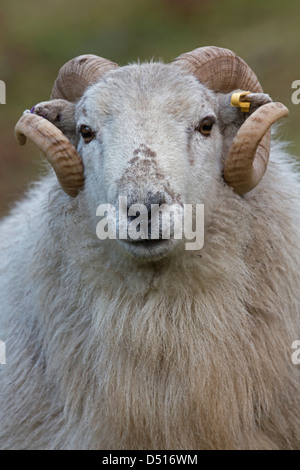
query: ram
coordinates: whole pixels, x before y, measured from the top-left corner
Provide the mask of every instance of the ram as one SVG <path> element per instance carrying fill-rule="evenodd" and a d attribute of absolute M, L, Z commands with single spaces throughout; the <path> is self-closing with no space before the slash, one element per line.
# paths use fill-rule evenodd
<path fill-rule="evenodd" d="M 16 136 L 22 145 L 28 138 L 35 142 L 50 162 L 49 173 L 34 185 L 0 226 L 1 261 L 0 266 L 1 339 L 6 343 L 6 364 L 0 367 L 0 446 L 4 449 L 297 449 L 300 445 L 299 367 L 292 363 L 292 343 L 300 337 L 299 323 L 300 293 L 300 181 L 296 163 L 286 154 L 284 143 L 270 138 L 270 126 L 289 111 L 280 103 L 274 103 L 263 91 L 254 72 L 240 57 L 225 48 L 205 47 L 180 56 L 171 64 L 150 62 L 122 67 L 94 55 L 79 56 L 62 66 L 49 101 L 40 103 L 22 116 L 16 127 Z M 204 205 L 204 247 L 200 250 L 185 250 L 185 238 L 164 238 L 160 229 L 158 238 L 99 239 L 96 234 L 98 205 L 107 204 L 117 209 L 120 197 L 127 199 L 128 208 L 138 203 L 148 208 L 150 229 L 152 205 Z M 135 218 L 128 213 L 128 225 Z"/>

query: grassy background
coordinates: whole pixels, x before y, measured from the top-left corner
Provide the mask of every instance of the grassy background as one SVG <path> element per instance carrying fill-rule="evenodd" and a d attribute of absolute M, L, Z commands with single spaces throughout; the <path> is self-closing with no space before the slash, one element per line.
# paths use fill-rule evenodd
<path fill-rule="evenodd" d="M 300 35 L 299 31 L 300 5 L 299 0 L 142 0 L 53 0 L 46 2 L 35 0 L 12 0 L 0 3 L 0 79 L 5 81 L 7 89 L 6 104 L 0 106 L 0 215 L 7 213 L 15 200 L 21 196 L 29 183 L 40 170 L 40 153 L 32 144 L 20 148 L 14 140 L 13 132 L 14 126 L 24 109 L 31 108 L 35 103 L 48 99 L 58 70 L 62 64 L 74 56 L 84 53 L 94 53 L 117 62 L 121 65 L 138 60 L 163 59 L 166 63 L 182 53 L 204 45 L 215 45 L 229 48 L 245 59 L 257 74 L 264 89 L 275 100 L 281 101 L 290 108 L 290 116 L 282 128 L 283 138 L 291 141 L 291 153 L 300 154 L 300 134 L 297 127 L 300 115 L 300 105 L 293 105 L 291 101 L 291 83 L 300 77 L 299 55 L 300 49 Z"/>

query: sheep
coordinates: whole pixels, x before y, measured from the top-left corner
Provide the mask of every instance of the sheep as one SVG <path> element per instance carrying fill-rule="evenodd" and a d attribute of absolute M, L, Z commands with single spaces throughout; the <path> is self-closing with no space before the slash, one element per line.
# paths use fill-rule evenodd
<path fill-rule="evenodd" d="M 6 365 L 0 366 L 0 449 L 298 449 L 300 444 L 299 369 L 291 360 L 293 341 L 299 339 L 300 277 L 300 182 L 297 167 L 279 140 L 270 139 L 270 124 L 287 114 L 287 109 L 264 93 L 254 72 L 238 55 L 226 49 L 209 46 L 182 55 L 169 65 L 162 62 L 137 63 L 122 67 L 94 55 L 79 56 L 62 67 L 55 82 L 50 101 L 41 102 L 20 118 L 15 131 L 21 145 L 29 138 L 38 145 L 51 164 L 48 174 L 38 181 L 0 224 L 0 299 L 1 307 L 0 336 L 6 345 Z M 97 206 L 108 203 L 117 206 L 119 196 L 127 197 L 128 204 L 203 204 L 205 240 L 202 250 L 184 250 L 184 239 L 138 240 L 100 239 L 96 236 Z"/>

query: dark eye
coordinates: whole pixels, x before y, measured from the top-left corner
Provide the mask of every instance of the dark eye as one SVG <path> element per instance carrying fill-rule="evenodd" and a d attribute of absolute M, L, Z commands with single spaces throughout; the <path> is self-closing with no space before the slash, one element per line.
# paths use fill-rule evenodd
<path fill-rule="evenodd" d="M 80 128 L 80 133 L 82 136 L 85 142 L 87 143 L 94 139 L 95 135 L 95 134 L 91 128 L 87 126 L 83 125 Z"/>
<path fill-rule="evenodd" d="M 211 132 L 213 126 L 215 122 L 215 118 L 213 117 L 207 117 L 200 121 L 200 122 L 196 128 L 196 130 L 200 132 L 201 134 L 205 136 L 209 136 Z"/>

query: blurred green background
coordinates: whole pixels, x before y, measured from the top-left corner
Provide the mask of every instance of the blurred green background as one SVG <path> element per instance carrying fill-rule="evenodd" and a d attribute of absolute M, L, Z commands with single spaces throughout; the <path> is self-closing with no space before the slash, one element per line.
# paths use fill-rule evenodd
<path fill-rule="evenodd" d="M 206 45 L 215 45 L 232 49 L 245 60 L 256 72 L 264 89 L 275 100 L 282 101 L 290 110 L 290 115 L 281 128 L 282 137 L 290 141 L 290 150 L 295 155 L 300 154 L 300 134 L 298 130 L 300 107 L 291 103 L 292 82 L 300 78 L 299 56 L 300 52 L 300 0 L 294 0 L 125 0 L 53 0 L 49 1 L 25 0 L 2 0 L 0 6 L 0 79 L 6 82 L 6 104 L 0 105 L 0 215 L 5 215 L 41 170 L 41 155 L 33 143 L 21 148 L 15 143 L 13 132 L 14 126 L 24 109 L 31 108 L 35 103 L 48 99 L 59 68 L 68 60 L 83 53 L 93 53 L 117 62 L 121 65 L 138 60 L 161 59 L 167 62 L 184 52 Z"/>

